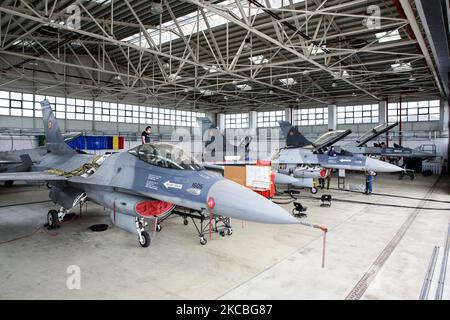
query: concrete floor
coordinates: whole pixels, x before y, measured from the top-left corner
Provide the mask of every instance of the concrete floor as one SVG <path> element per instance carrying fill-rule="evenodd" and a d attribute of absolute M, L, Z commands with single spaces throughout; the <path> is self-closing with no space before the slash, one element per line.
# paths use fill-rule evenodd
<path fill-rule="evenodd" d="M 33 236 L 0 246 L 0 299 L 260 299 L 345 299 L 365 274 L 365 281 L 358 292 L 361 299 L 418 299 L 434 246 L 444 246 L 449 221 L 450 211 L 420 211 L 392 253 L 380 263 L 380 254 L 401 229 L 402 225 L 414 213 L 414 209 L 333 202 L 331 208 L 321 208 L 317 200 L 301 199 L 302 204 L 308 207 L 307 221 L 327 226 L 330 230 L 327 236 L 326 267 L 321 269 L 322 235 L 321 231 L 300 226 L 265 225 L 232 220 L 234 234 L 223 238 L 215 234 L 205 247 L 200 245 L 193 225 L 184 226 L 180 218 L 170 219 L 163 224 L 163 230 L 154 236 L 150 248 L 144 249 L 139 246 L 135 236 L 115 227 L 110 227 L 106 232 L 94 233 L 87 228 L 96 223 L 110 223 L 108 211 L 92 203 L 88 204 L 88 212 L 80 219 L 64 225 L 55 237 L 39 229 Z M 46 211 L 54 207 L 51 202 L 0 208 L 0 242 L 30 233 L 45 222 Z M 399 180 L 393 175 L 379 176 L 375 179 L 374 192 L 420 197 L 425 196 L 438 177 L 418 177 L 415 181 Z M 46 200 L 49 191 L 45 188 L 16 186 L 10 189 L 0 188 L 0 207 L 9 204 Z M 336 198 L 415 206 L 420 201 L 330 190 L 326 192 Z M 450 201 L 450 180 L 444 176 L 430 194 L 430 199 Z M 81 268 L 81 290 L 70 290 L 66 288 L 67 269 L 72 264 Z M 426 207 L 450 208 L 450 204 L 425 202 Z M 363 183 L 362 175 L 346 179 L 352 184 Z M 293 209 L 290 204 L 283 206 L 288 210 Z M 447 284 L 446 299 L 450 289 Z M 337 181 L 333 180 L 331 185 L 336 186 Z"/>

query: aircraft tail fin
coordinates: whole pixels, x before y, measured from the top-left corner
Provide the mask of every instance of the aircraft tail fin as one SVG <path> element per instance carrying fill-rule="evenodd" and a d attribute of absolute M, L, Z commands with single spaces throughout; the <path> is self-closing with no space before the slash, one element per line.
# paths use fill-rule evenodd
<path fill-rule="evenodd" d="M 205 132 L 210 129 L 213 128 L 215 128 L 215 126 L 209 118 L 205 117 L 200 117 L 196 119 L 198 123 L 202 133 L 202 137 L 204 137 Z"/>
<path fill-rule="evenodd" d="M 290 122 L 286 121 L 279 121 L 279 124 L 284 136 L 286 140 L 286 146 L 298 147 L 302 147 L 313 144 L 309 140 L 302 135 Z"/>
<path fill-rule="evenodd" d="M 75 151 L 67 145 L 62 134 L 50 104 L 48 100 L 43 100 L 45 101 L 41 101 L 41 105 L 43 117 L 44 130 L 46 142 L 47 151 L 51 152 L 55 154 L 61 154 L 74 153 Z"/>

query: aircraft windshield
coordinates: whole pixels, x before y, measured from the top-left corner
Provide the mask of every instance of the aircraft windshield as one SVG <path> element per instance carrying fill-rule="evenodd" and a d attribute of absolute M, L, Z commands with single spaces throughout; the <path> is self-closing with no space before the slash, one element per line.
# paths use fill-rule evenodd
<path fill-rule="evenodd" d="M 347 131 L 345 130 L 336 130 L 334 131 L 330 131 L 325 133 L 318 138 L 313 142 L 314 146 L 320 146 L 325 144 L 333 140 L 337 137 L 341 135 Z"/>
<path fill-rule="evenodd" d="M 130 153 L 136 156 L 141 160 L 153 165 L 165 168 L 183 170 L 200 170 L 202 168 L 198 161 L 192 157 L 182 149 L 174 145 L 165 143 L 151 143 L 147 144 L 144 144 L 128 151 Z"/>

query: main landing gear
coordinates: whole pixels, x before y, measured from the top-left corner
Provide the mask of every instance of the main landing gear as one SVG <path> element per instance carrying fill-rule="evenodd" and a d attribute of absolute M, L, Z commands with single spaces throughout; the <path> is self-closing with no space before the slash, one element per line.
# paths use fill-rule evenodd
<path fill-rule="evenodd" d="M 53 209 L 48 211 L 47 216 L 47 223 L 45 226 L 49 229 L 55 229 L 60 227 L 59 223 L 61 222 L 69 211 L 64 208 L 64 207 L 60 207 L 59 211 Z"/>
<path fill-rule="evenodd" d="M 81 193 L 81 194 L 77 196 L 73 203 L 73 207 L 69 209 L 63 208 L 65 207 L 61 207 L 58 211 L 54 209 L 48 211 L 47 216 L 47 224 L 44 226 L 50 229 L 60 228 L 59 222 L 63 221 L 64 217 L 68 214 L 75 208 L 79 205 L 83 205 L 87 200 L 87 196 L 85 193 Z"/>

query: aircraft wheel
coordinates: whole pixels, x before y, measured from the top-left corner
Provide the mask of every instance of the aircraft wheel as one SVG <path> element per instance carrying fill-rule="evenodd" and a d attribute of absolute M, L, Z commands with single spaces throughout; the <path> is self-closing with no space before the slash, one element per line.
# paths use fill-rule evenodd
<path fill-rule="evenodd" d="M 233 233 L 232 229 L 230 227 L 227 231 L 228 236 L 229 235 L 232 235 Z"/>
<path fill-rule="evenodd" d="M 160 232 L 162 230 L 162 226 L 159 224 L 157 224 L 156 229 L 157 232 Z"/>
<path fill-rule="evenodd" d="M 56 210 L 52 209 L 53 210 L 49 210 L 47 216 L 47 223 L 49 228 L 52 229 L 57 228 L 58 224 L 59 224 L 58 213 Z"/>
<path fill-rule="evenodd" d="M 200 240 L 200 244 L 202 245 L 206 245 L 207 244 L 207 240 L 203 237 L 201 237 Z"/>
<path fill-rule="evenodd" d="M 311 188 L 311 193 L 314 194 L 316 194 L 318 191 L 318 189 L 314 187 Z"/>
<path fill-rule="evenodd" d="M 149 233 L 147 231 L 143 231 L 141 234 L 141 237 L 139 237 L 139 242 L 142 247 L 146 247 L 150 246 L 151 240 Z"/>
<path fill-rule="evenodd" d="M 186 227 L 188 225 L 188 221 L 189 220 L 185 219 L 184 218 L 183 223 Z"/>
<path fill-rule="evenodd" d="M 221 230 L 223 231 L 220 231 L 220 235 L 223 237 L 225 237 L 226 233 L 225 235 L 225 231 Z"/>

